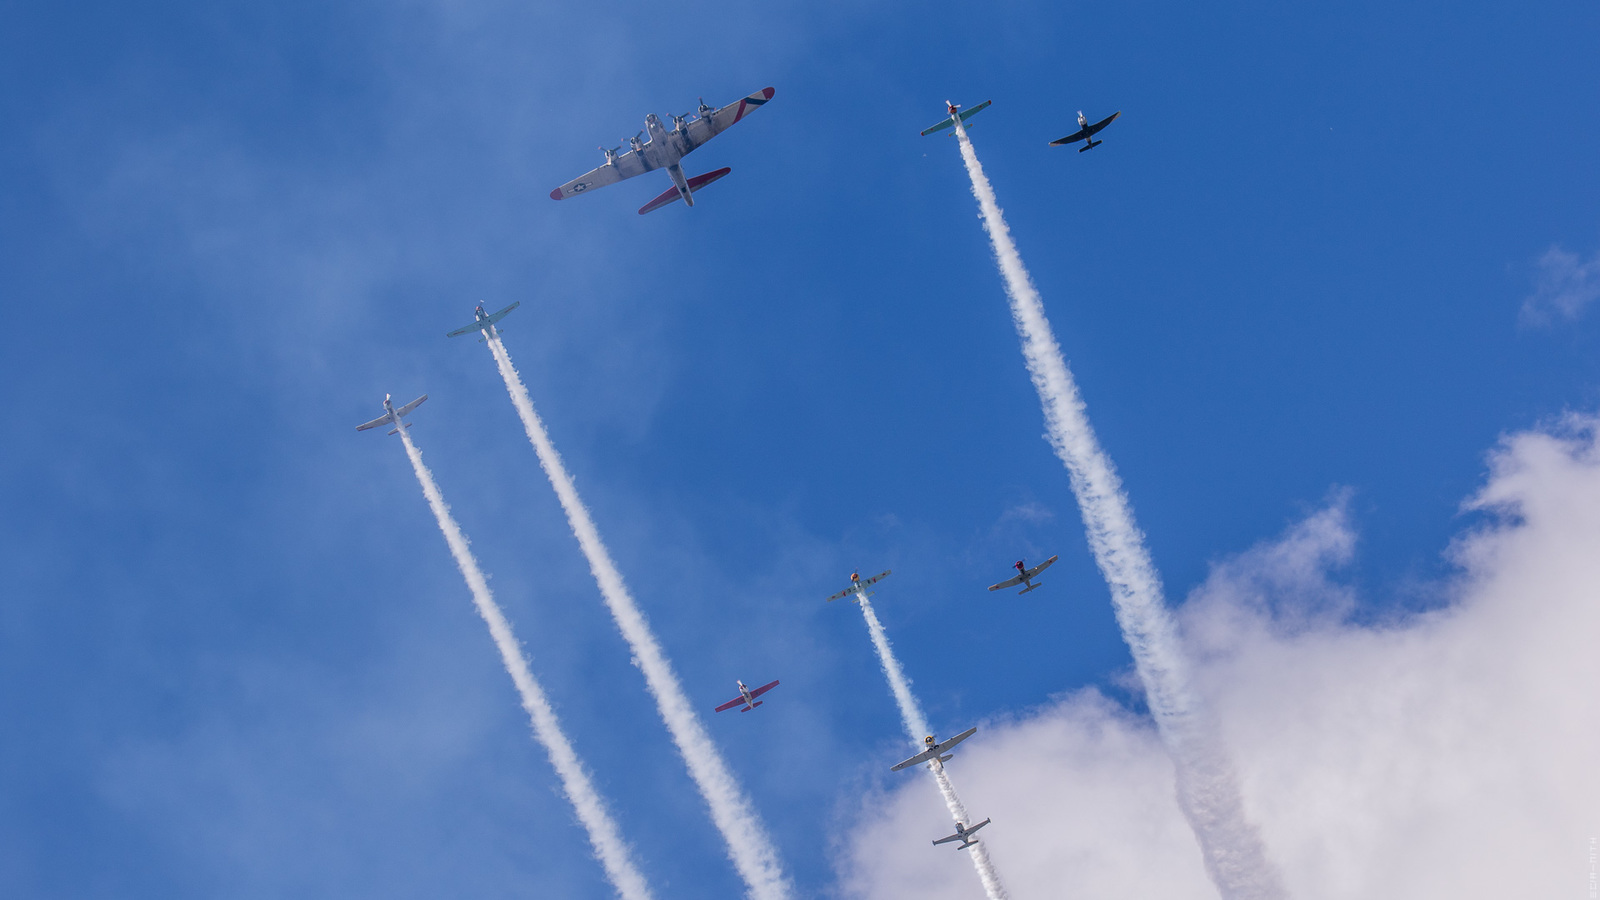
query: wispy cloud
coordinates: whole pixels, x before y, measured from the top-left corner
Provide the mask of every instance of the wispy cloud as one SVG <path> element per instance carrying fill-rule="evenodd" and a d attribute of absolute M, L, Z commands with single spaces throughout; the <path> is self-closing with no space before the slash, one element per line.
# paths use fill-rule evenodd
<path fill-rule="evenodd" d="M 1600 297 L 1600 250 L 1585 261 L 1580 255 L 1566 250 L 1558 245 L 1547 250 L 1539 260 L 1534 292 L 1524 300 L 1521 317 L 1524 324 L 1543 325 L 1558 320 L 1572 321 L 1580 317 L 1588 305 Z"/>
<path fill-rule="evenodd" d="M 1553 428 L 1510 436 L 1491 456 L 1488 484 L 1466 505 L 1494 518 L 1463 536 L 1448 551 L 1458 571 L 1442 585 L 1446 606 L 1376 626 L 1336 614 L 1353 591 L 1336 576 L 1349 561 L 1356 538 L 1339 497 L 1280 536 L 1220 563 L 1180 612 L 1185 635 L 1206 635 L 1194 672 L 1237 763 L 1245 806 L 1272 848 L 1290 894 L 1298 900 L 1360 896 L 1450 897 L 1558 896 L 1585 877 L 1585 840 L 1595 832 L 1600 750 L 1600 657 L 1591 648 L 1600 623 L 1594 592 L 1600 572 L 1600 417 L 1578 417 Z M 1016 894 L 1105 898 L 1142 895 L 1215 900 L 1200 854 L 1170 796 L 1172 772 L 1151 724 L 1088 689 L 1020 720 L 986 728 L 987 738 L 964 756 L 965 797 L 993 818 L 994 850 Z M 903 785 L 856 826 L 843 873 L 847 896 L 963 897 L 956 867 L 904 838 L 940 814 L 925 793 Z"/>

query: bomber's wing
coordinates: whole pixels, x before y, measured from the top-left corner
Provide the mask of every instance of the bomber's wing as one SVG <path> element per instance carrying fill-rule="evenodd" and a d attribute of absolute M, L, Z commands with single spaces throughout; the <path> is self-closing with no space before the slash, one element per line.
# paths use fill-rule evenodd
<path fill-rule="evenodd" d="M 989 586 L 988 590 L 993 591 L 1014 586 L 1023 582 L 1023 576 L 1017 576 L 997 584 Z"/>
<path fill-rule="evenodd" d="M 508 314 L 520 305 L 520 301 L 517 301 L 504 308 L 488 316 L 489 324 L 496 324 Z"/>
<path fill-rule="evenodd" d="M 615 163 L 608 163 L 570 181 L 551 191 L 550 195 L 552 199 L 558 200 L 634 177 L 655 168 L 638 152 L 630 150 L 617 157 Z"/>
<path fill-rule="evenodd" d="M 746 702 L 742 694 L 741 695 L 715 708 L 715 712 L 721 712 L 743 704 Z"/>
<path fill-rule="evenodd" d="M 774 680 L 773 682 L 751 690 L 750 693 L 752 698 L 761 696 L 779 684 L 779 680 Z"/>
<path fill-rule="evenodd" d="M 424 394 L 418 398 L 397 409 L 395 414 L 398 419 L 408 414 L 428 399 L 428 395 Z"/>
<path fill-rule="evenodd" d="M 1027 577 L 1034 577 L 1058 560 L 1058 556 L 1053 556 L 1027 571 Z M 1016 579 L 1011 583 L 1015 583 L 1022 579 Z"/>
<path fill-rule="evenodd" d="M 775 88 L 767 87 L 733 103 L 690 121 L 684 127 L 685 154 L 694 150 L 770 101 L 775 94 Z"/>
<path fill-rule="evenodd" d="M 1097 133 L 1108 125 L 1120 115 L 1119 111 L 1098 122 L 1090 125 L 1084 130 L 1089 136 Z"/>
<path fill-rule="evenodd" d="M 390 424 L 390 418 L 387 413 L 385 415 L 358 426 L 356 430 L 361 431 L 367 430 L 381 426 Z"/>

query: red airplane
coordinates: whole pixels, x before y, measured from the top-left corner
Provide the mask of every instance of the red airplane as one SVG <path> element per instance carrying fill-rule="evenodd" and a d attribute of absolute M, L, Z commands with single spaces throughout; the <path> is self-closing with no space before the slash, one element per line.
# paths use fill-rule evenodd
<path fill-rule="evenodd" d="M 736 681 L 740 692 L 740 696 L 717 707 L 715 711 L 720 712 L 734 707 L 743 704 L 741 711 L 748 711 L 763 704 L 763 702 L 755 699 L 778 685 L 779 681 L 775 680 L 771 683 L 753 689 L 747 688 L 742 681 Z"/>

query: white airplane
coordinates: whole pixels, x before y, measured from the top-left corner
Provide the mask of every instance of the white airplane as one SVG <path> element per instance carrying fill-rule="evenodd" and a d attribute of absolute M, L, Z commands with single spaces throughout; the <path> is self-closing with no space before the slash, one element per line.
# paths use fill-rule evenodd
<path fill-rule="evenodd" d="M 954 126 L 957 120 L 964 124 L 968 119 L 990 106 L 992 101 L 987 100 L 982 103 L 963 112 L 958 105 L 947 100 L 947 118 L 941 122 L 922 131 L 920 135 L 925 136 Z"/>
<path fill-rule="evenodd" d="M 496 333 L 495 324 L 520 305 L 518 301 L 493 314 L 488 314 L 482 305 L 475 306 L 475 323 L 447 333 L 447 337 L 455 337 L 475 331 L 480 331 L 486 336 L 479 341 L 485 341 L 488 335 Z"/>
<path fill-rule="evenodd" d="M 1019 594 L 1025 594 L 1043 585 L 1041 584 L 1033 584 L 1032 579 L 1055 562 L 1059 556 L 1053 556 L 1033 568 L 1026 568 L 1024 559 L 1018 561 L 1012 566 L 1018 570 L 1019 575 L 997 584 L 989 586 L 988 590 L 992 591 L 1021 584 L 1027 585 Z"/>
<path fill-rule="evenodd" d="M 924 740 L 927 749 L 920 753 L 891 767 L 891 771 L 898 771 L 919 764 L 937 759 L 942 763 L 952 758 L 947 751 L 975 733 L 977 729 L 973 727 L 941 743 L 937 742 L 933 735 L 926 736 Z"/>
<path fill-rule="evenodd" d="M 385 425 L 391 425 L 395 427 L 387 434 L 397 434 L 402 427 L 407 428 L 411 427 L 410 423 L 403 423 L 401 419 L 415 409 L 429 397 L 425 394 L 397 410 L 392 406 L 391 395 L 386 394 L 383 402 L 385 413 L 378 418 L 358 426 L 357 430 L 362 431 Z"/>
<path fill-rule="evenodd" d="M 749 711 L 763 704 L 765 702 L 755 699 L 780 684 L 778 680 L 754 689 L 747 688 L 741 680 L 735 680 L 740 692 L 740 696 L 716 707 L 715 711 L 720 712 L 734 707 L 743 704 L 741 711 Z"/>
<path fill-rule="evenodd" d="M 956 833 L 931 842 L 936 845 L 958 840 L 962 841 L 957 849 L 965 849 L 978 842 L 978 839 L 970 836 L 975 832 L 990 823 L 990 819 L 986 818 L 985 820 L 969 827 L 956 823 Z"/>
<path fill-rule="evenodd" d="M 674 185 L 637 211 L 642 215 L 681 199 L 689 206 L 694 206 L 693 193 L 730 173 L 731 169 L 726 167 L 694 177 L 686 177 L 680 163 L 682 158 L 769 101 L 775 94 L 775 88 L 768 87 L 725 107 L 714 109 L 701 102 L 694 118 L 687 114 L 671 116 L 675 127 L 667 131 L 654 113 L 645 118 L 649 141 L 641 141 L 642 132 L 629 139 L 630 151 L 620 154 L 621 146 L 609 150 L 600 147 L 606 158 L 605 164 L 551 191 L 550 198 L 558 200 L 624 180 L 655 169 L 666 169 Z"/>
<path fill-rule="evenodd" d="M 866 579 L 861 579 L 858 573 L 851 573 L 851 586 L 827 598 L 828 602 L 848 596 L 855 595 L 891 574 L 891 569 Z M 866 596 L 872 596 L 873 592 L 866 592 Z"/>

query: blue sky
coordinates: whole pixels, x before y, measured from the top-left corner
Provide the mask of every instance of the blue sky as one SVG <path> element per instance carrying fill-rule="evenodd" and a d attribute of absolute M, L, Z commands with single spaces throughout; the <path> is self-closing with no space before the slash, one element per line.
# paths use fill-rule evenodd
<path fill-rule="evenodd" d="M 384 395 L 430 394 L 413 431 L 569 728 L 661 895 L 735 895 L 740 888 L 604 609 L 483 347 L 442 333 L 516 299 L 505 340 L 637 598 L 706 711 L 744 681 L 784 680 L 761 713 L 707 722 L 768 822 L 804 895 L 836 893 L 836 845 L 904 741 L 856 611 L 820 603 L 854 570 L 895 569 L 877 604 L 936 727 L 948 732 L 1096 684 L 1124 703 L 1128 662 L 1060 464 L 1053 458 L 953 141 L 916 135 L 951 101 L 995 100 L 971 132 L 1175 602 L 1205 580 L 1212 564 L 1279 532 L 1346 488 L 1360 542 L 1344 573 L 1366 618 L 1433 604 L 1497 437 L 1600 404 L 1600 316 L 1523 316 L 1552 246 L 1590 260 L 1600 253 L 1596 4 L 1115 5 L 657 4 L 420 4 L 13 4 L 0 14 L 0 364 L 10 423 L 0 447 L 0 717 L 0 878 L 22 896 L 608 896 L 394 440 L 353 431 Z M 771 84 L 774 102 L 690 158 L 690 172 L 733 167 L 693 208 L 634 215 L 666 182 L 649 176 L 557 205 L 546 196 L 656 114 L 722 104 Z M 985 593 L 1014 559 L 1058 554 L 1047 588 L 1023 598 Z M 1124 112 L 1092 154 L 1049 147 L 1088 116 Z"/>

